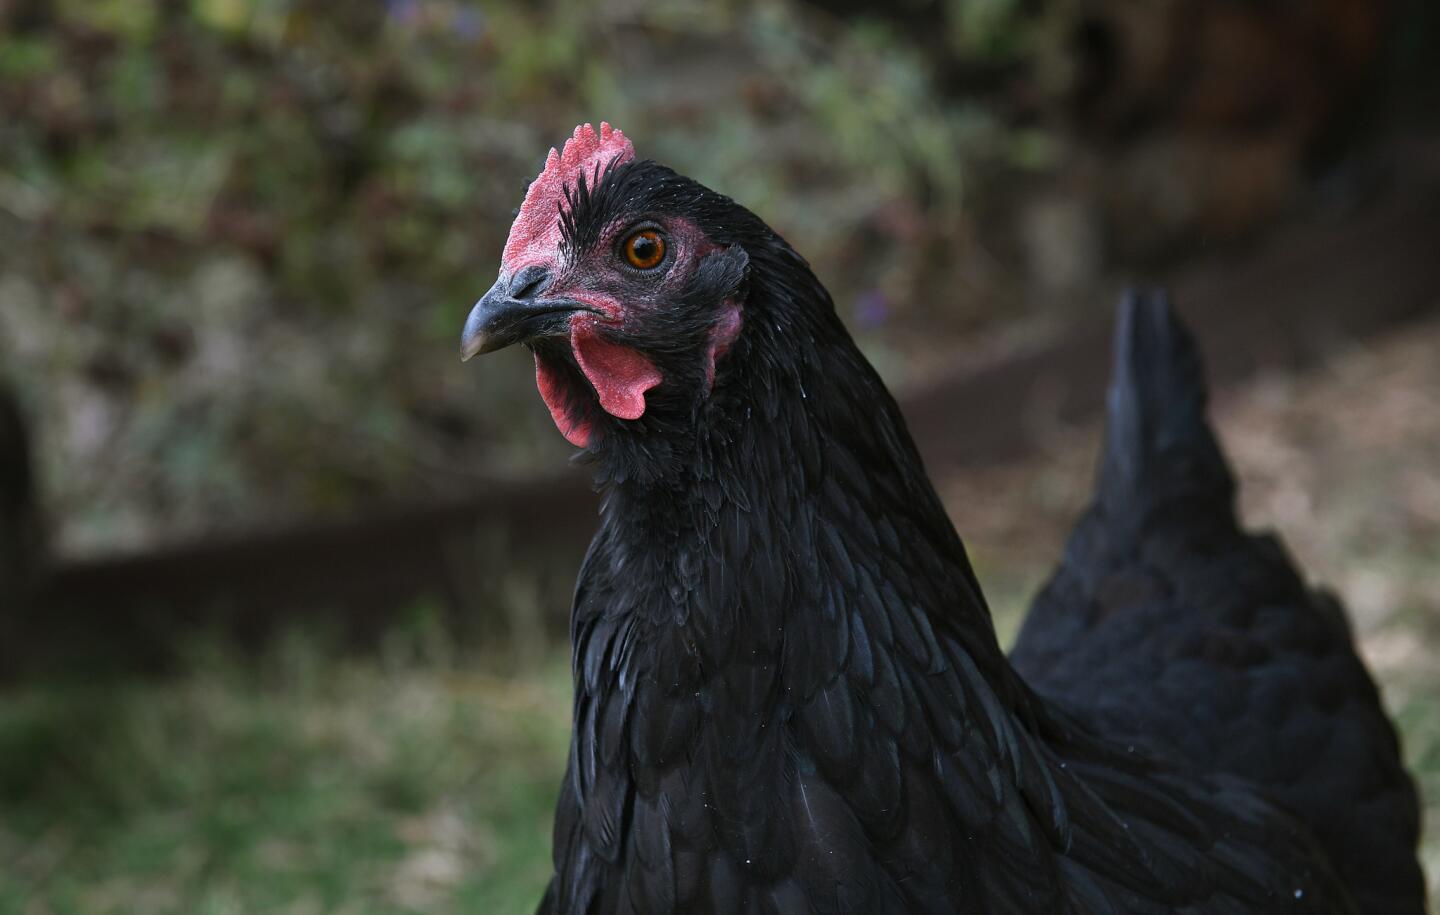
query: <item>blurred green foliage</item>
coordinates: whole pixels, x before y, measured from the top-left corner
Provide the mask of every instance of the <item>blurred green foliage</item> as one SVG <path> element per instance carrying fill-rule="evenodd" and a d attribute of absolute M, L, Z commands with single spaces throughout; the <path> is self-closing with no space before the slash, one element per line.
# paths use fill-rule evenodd
<path fill-rule="evenodd" d="M 384 661 L 339 661 L 320 638 L 294 635 L 256 665 L 219 650 L 197 655 L 193 672 L 172 682 L 38 683 L 0 695 L 0 836 L 0 911 L 46 915 L 229 915 L 233 913 L 517 913 L 533 911 L 548 876 L 551 820 L 568 738 L 568 667 L 557 660 L 515 678 L 483 674 L 415 649 L 420 644 L 399 633 Z"/>
<path fill-rule="evenodd" d="M 778 2 L 595 4 L 573 0 L 520 4 L 419 0 L 340 6 L 312 0 L 10 0 L 0 9 L 0 371 L 17 380 L 38 423 L 44 476 L 62 547 L 88 549 L 302 514 L 333 512 L 379 498 L 450 492 L 483 469 L 530 467 L 565 453 L 534 396 L 519 353 L 462 371 L 454 353 L 468 305 L 490 284 L 522 181 L 576 122 L 614 120 L 650 155 L 734 195 L 798 238 L 848 313 L 864 303 L 867 327 L 898 316 L 890 303 L 923 300 L 914 286 L 928 264 L 948 264 L 968 236 L 961 211 L 966 160 L 1009 155 L 1010 136 L 979 109 L 937 102 L 922 58 L 874 25 L 846 24 Z"/>
<path fill-rule="evenodd" d="M 1074 294 L 1117 258 L 1198 249 L 1231 230 L 1244 236 L 1293 197 L 1312 136 L 1364 95 L 1375 43 L 1358 38 L 1344 67 L 1322 59 L 1327 42 L 1346 48 L 1344 20 L 1293 4 L 1043 4 L 1028 0 L 953 0 L 877 7 L 854 0 L 542 0 L 387 0 L 355 5 L 289 0 L 0 0 L 0 373 L 18 383 L 37 422 L 43 475 L 62 550 L 99 549 L 459 490 L 490 472 L 556 467 L 566 450 L 534 396 L 524 355 L 516 351 L 461 369 L 454 349 L 468 306 L 490 283 L 522 182 L 576 123 L 606 119 L 623 126 L 641 151 L 740 199 L 794 241 L 815 266 L 877 365 L 892 383 L 954 354 L 954 339 L 979 325 L 1014 324 L 1036 300 L 1027 282 Z M 1398 3 L 1386 83 L 1423 82 L 1436 27 L 1426 3 Z M 1330 0 L 1377 37 L 1386 21 L 1381 0 Z M 1209 13 L 1216 28 L 1181 34 L 1187 15 Z M 1229 27 L 1259 43 L 1232 61 Z M 1277 49 L 1293 45 L 1310 68 L 1292 72 Z"/>

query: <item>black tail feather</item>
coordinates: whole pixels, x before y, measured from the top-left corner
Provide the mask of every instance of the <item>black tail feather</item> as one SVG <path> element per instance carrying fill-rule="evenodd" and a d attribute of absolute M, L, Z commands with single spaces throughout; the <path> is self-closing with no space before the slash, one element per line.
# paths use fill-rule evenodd
<path fill-rule="evenodd" d="M 1116 330 L 1114 374 L 1108 396 L 1108 430 L 1100 471 L 1098 504 L 1110 522 L 1137 529 L 1159 511 L 1182 508 L 1187 513 L 1212 511 L 1231 516 L 1235 484 L 1206 418 L 1207 393 L 1202 361 L 1194 339 L 1174 314 L 1165 291 L 1129 291 L 1121 302 Z"/>

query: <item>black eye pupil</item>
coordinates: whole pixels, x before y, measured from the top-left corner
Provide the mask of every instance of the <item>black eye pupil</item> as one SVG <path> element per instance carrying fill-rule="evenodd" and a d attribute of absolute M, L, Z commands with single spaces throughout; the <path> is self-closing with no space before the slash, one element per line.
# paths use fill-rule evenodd
<path fill-rule="evenodd" d="M 641 261 L 649 261 L 656 253 L 658 247 L 656 241 L 652 238 L 641 236 L 634 241 L 633 246 L 633 251 L 637 259 Z"/>

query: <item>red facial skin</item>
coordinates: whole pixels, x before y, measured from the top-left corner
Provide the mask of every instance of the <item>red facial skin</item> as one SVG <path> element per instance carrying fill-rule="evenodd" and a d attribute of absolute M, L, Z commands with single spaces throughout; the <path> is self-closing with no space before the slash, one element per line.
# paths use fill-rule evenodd
<path fill-rule="evenodd" d="M 502 258 L 502 278 L 534 264 L 546 267 L 554 278 L 545 295 L 582 302 L 595 312 L 576 312 L 570 319 L 571 346 L 578 366 L 594 388 L 601 408 L 614 417 L 634 421 L 645 414 L 645 393 L 663 381 L 660 372 L 642 353 L 604 338 L 603 325 L 624 326 L 629 309 L 664 307 L 666 291 L 682 289 L 701 257 L 716 248 L 696 225 L 677 218 L 663 223 L 669 254 L 664 276 L 644 300 L 622 303 L 604 288 L 623 288 L 626 279 L 613 253 L 618 234 L 630 226 L 614 225 L 586 259 L 570 264 L 562 255 L 558 208 L 564 199 L 564 186 L 577 182 L 582 174 L 590 182 L 612 162 L 623 163 L 635 158 L 634 148 L 621 132 L 603 123 L 598 133 L 589 125 L 579 126 L 560 154 L 552 149 L 544 171 L 531 185 L 515 221 Z M 570 415 L 565 379 L 536 354 L 536 385 L 561 434 L 575 447 L 587 447 L 593 439 L 593 424 Z M 724 354 L 739 332 L 742 320 L 738 303 L 726 302 L 726 311 L 712 334 L 707 356 L 707 381 L 713 385 L 715 360 Z"/>

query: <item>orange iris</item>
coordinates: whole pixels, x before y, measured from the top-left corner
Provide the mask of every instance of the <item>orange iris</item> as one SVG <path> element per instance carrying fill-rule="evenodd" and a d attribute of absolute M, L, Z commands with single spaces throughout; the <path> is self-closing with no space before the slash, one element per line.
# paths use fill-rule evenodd
<path fill-rule="evenodd" d="M 658 266 L 664 258 L 666 249 L 664 237 L 655 229 L 643 229 L 632 234 L 625 241 L 622 249 L 627 262 L 633 267 L 644 270 Z"/>

